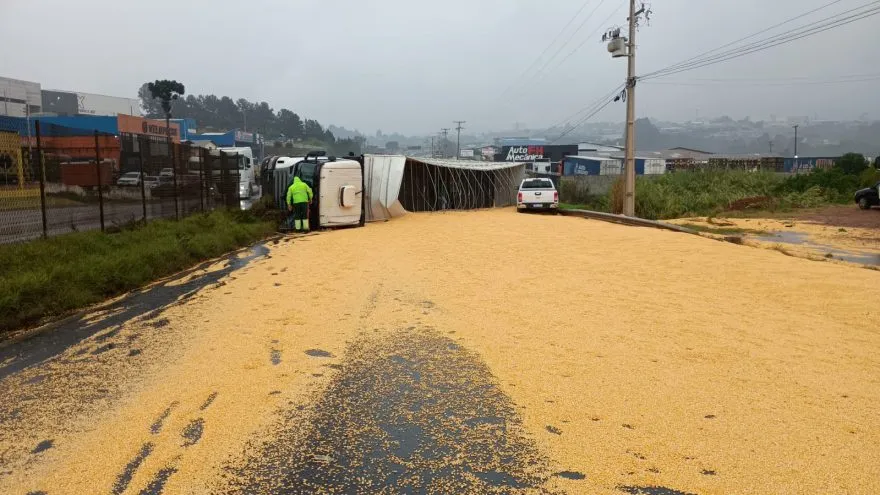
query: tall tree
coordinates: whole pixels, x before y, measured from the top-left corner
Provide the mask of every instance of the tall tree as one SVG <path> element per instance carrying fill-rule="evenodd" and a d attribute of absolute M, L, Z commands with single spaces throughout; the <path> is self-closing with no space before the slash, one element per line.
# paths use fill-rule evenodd
<path fill-rule="evenodd" d="M 160 105 L 167 121 L 171 117 L 172 111 L 172 101 L 177 100 L 185 93 L 185 88 L 183 84 L 173 80 L 156 80 L 156 82 L 148 83 L 147 88 L 149 92 L 154 100 L 159 100 Z"/>
<path fill-rule="evenodd" d="M 284 135 L 285 137 L 298 139 L 303 137 L 304 133 L 303 126 L 303 122 L 297 114 L 287 109 L 281 109 L 278 113 L 277 117 L 278 121 L 279 134 Z"/>
<path fill-rule="evenodd" d="M 143 109 L 146 116 L 152 118 L 161 118 L 163 115 L 160 102 L 154 98 L 150 91 L 149 87 L 150 83 L 145 83 L 138 89 L 138 95 Z"/>
<path fill-rule="evenodd" d="M 178 100 L 185 92 L 184 85 L 174 80 L 158 80 L 148 84 L 148 89 L 153 98 L 160 101 L 161 107 L 165 115 L 166 126 L 165 130 L 168 141 L 168 152 L 171 157 L 172 165 L 172 175 L 175 190 L 177 190 L 177 178 L 176 165 L 173 160 L 176 154 L 172 152 L 171 145 L 172 138 L 171 134 L 170 119 L 172 115 L 172 101 Z M 175 218 L 180 219 L 179 211 L 178 196 L 175 191 L 174 197 L 175 205 Z"/>
<path fill-rule="evenodd" d="M 267 102 L 254 102 L 241 98 L 237 100 L 226 96 L 206 95 L 190 95 L 185 98 L 179 98 L 184 93 L 180 92 L 176 100 L 172 94 L 170 101 L 171 113 L 176 117 L 196 119 L 199 129 L 221 131 L 245 127 L 245 120 L 247 129 L 272 137 L 284 136 L 295 139 L 309 138 L 325 143 L 328 149 L 332 149 L 337 139 L 333 131 L 321 125 L 318 121 L 309 118 L 305 123 L 300 116 L 288 109 L 282 109 L 276 112 Z M 149 87 L 162 81 L 142 85 L 138 93 L 145 111 L 149 117 L 160 118 L 167 114 L 162 105 L 162 100 L 154 97 Z M 359 148 L 352 141 L 348 147 Z"/>

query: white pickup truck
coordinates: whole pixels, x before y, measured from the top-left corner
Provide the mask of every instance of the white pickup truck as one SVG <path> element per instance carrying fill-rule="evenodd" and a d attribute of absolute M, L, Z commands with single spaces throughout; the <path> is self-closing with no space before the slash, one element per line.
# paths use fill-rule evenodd
<path fill-rule="evenodd" d="M 545 210 L 556 211 L 559 205 L 558 196 L 558 192 L 550 179 L 542 178 L 527 178 L 521 182 L 517 196 L 517 210 L 521 212 L 528 210 Z"/>

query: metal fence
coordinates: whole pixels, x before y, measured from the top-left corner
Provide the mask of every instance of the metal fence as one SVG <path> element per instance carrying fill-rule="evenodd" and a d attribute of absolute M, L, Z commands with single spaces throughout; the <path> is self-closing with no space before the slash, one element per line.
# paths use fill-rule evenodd
<path fill-rule="evenodd" d="M 118 229 L 136 222 L 145 222 L 159 218 L 181 218 L 192 213 L 209 211 L 219 207 L 240 207 L 239 171 L 241 157 L 205 148 L 171 142 L 163 137 L 128 134 L 115 135 L 42 123 L 37 120 L 23 125 L 17 121 L 0 120 L 0 243 L 15 242 L 79 231 L 98 229 L 105 230 Z"/>

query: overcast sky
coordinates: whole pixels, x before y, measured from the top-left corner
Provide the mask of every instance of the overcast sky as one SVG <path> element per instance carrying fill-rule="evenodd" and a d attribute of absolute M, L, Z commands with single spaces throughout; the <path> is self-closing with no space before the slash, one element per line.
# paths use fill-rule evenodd
<path fill-rule="evenodd" d="M 433 132 L 459 118 L 472 130 L 507 129 L 517 122 L 534 127 L 558 123 L 624 81 L 625 59 L 611 59 L 599 37 L 605 28 L 626 23 L 625 0 L 589 0 L 577 18 L 562 30 L 584 4 L 584 0 L 447 0 L 441 3 L 409 0 L 329 0 L 249 1 L 203 0 L 134 2 L 114 0 L 0 0 L 0 75 L 40 82 L 44 87 L 134 97 L 141 83 L 163 77 L 183 81 L 189 94 L 211 93 L 268 102 L 276 109 L 286 107 L 321 122 L 375 133 L 376 128 L 408 134 Z M 878 16 L 722 64 L 639 84 L 637 115 L 669 120 L 689 120 L 698 115 L 767 118 L 771 115 L 805 115 L 821 119 L 880 118 L 880 34 Z M 654 19 L 638 33 L 637 74 L 663 68 L 827 3 L 831 0 L 663 0 L 653 2 Z M 770 34 L 868 3 L 864 0 L 840 0 L 837 4 Z M 624 105 L 614 103 L 592 120 L 623 121 Z M 875 80 L 838 84 L 842 75 Z M 559 39 L 539 60 L 539 56 L 561 31 Z"/>

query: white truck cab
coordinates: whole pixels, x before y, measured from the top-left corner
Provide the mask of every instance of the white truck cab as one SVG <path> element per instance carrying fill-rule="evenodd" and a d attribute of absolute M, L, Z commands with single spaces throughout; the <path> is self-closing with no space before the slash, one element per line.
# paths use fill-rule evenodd
<path fill-rule="evenodd" d="M 282 211 L 286 211 L 285 203 L 287 190 L 294 177 L 298 177 L 312 188 L 314 195 L 309 214 L 310 223 L 317 228 L 327 228 L 351 226 L 363 226 L 365 222 L 364 189 L 364 168 L 360 157 L 347 159 L 338 159 L 326 156 L 323 151 L 309 153 L 306 157 L 282 157 L 277 160 L 273 171 L 274 181 L 274 194 L 276 203 Z"/>
<path fill-rule="evenodd" d="M 255 174 L 255 164 L 252 149 L 249 147 L 222 147 L 218 149 L 228 155 L 238 156 L 239 182 L 239 198 L 249 198 L 254 192 L 257 186 Z"/>

